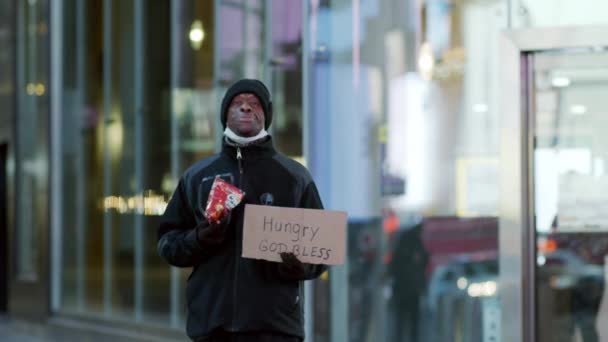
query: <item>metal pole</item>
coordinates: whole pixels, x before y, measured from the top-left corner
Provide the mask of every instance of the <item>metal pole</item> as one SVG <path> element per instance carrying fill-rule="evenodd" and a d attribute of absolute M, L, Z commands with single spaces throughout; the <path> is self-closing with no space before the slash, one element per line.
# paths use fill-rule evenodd
<path fill-rule="evenodd" d="M 86 252 L 85 254 L 87 214 L 86 211 L 86 167 L 84 145 L 82 134 L 84 126 L 84 97 L 86 92 L 85 77 L 86 48 L 85 47 L 86 31 L 85 27 L 86 1 L 77 1 L 76 6 L 76 75 L 77 79 L 75 92 L 76 98 L 76 105 L 72 107 L 75 111 L 74 115 L 76 119 L 74 123 L 77 131 L 76 138 L 76 156 L 77 160 L 76 165 L 77 169 L 76 176 L 76 230 L 76 303 L 78 311 L 83 311 L 85 308 L 86 288 L 85 284 L 86 270 Z"/>
<path fill-rule="evenodd" d="M 349 299 L 350 285 L 348 280 L 349 268 L 349 263 L 347 258 L 344 264 L 330 269 L 331 327 L 331 341 L 349 341 Z M 339 208 L 344 206 L 340 201 L 339 192 L 345 190 L 340 188 L 340 178 L 344 175 L 342 171 L 343 165 L 356 165 L 345 155 L 340 155 L 335 148 L 330 148 L 329 157 L 331 161 L 328 177 L 329 183 L 329 208 Z M 325 125 L 331 137 L 329 141 L 334 142 L 343 130 L 350 131 L 354 126 L 354 122 L 345 127 L 335 114 L 341 112 L 337 107 L 339 102 L 328 99 L 327 108 L 332 115 L 328 117 Z M 352 27 L 353 23 L 345 18 L 341 19 L 337 15 L 334 7 L 331 11 L 333 12 L 329 18 L 329 37 L 323 37 L 329 41 L 330 51 L 340 37 L 348 32 L 345 28 L 347 24 Z M 329 93 L 333 96 L 339 92 L 338 88 L 350 85 L 340 78 L 347 74 L 340 70 L 339 63 L 343 62 L 336 59 L 328 63 L 327 76 L 329 80 Z M 340 3 L 346 5 L 345 0 Z M 348 256 L 348 245 L 346 255 Z M 360 162 L 357 166 L 363 165 Z"/>
<path fill-rule="evenodd" d="M 522 166 L 521 171 L 524 178 L 522 185 L 522 198 L 523 210 L 522 221 L 525 222 L 523 234 L 524 242 L 524 247 L 522 252 L 523 260 L 522 270 L 525 289 L 524 294 L 524 305 L 523 322 L 524 336 L 531 342 L 537 340 L 536 327 L 536 232 L 534 216 L 535 211 L 534 190 L 534 156 L 535 110 L 534 101 L 535 91 L 533 54 L 524 54 L 522 58 L 522 74 L 525 79 L 522 88 L 524 95 L 522 113 Z"/>
<path fill-rule="evenodd" d="M 61 97 L 63 70 L 62 59 L 63 55 L 63 0 L 57 0 L 50 9 L 51 13 L 50 29 L 51 35 L 51 85 L 49 90 L 51 98 L 51 129 L 50 133 L 51 145 L 51 201 L 50 205 L 51 215 L 51 311 L 55 312 L 60 309 L 62 300 L 61 280 L 63 276 L 63 257 L 62 234 L 63 230 L 62 205 L 62 165 L 61 161 L 62 149 L 61 139 L 62 135 L 61 117 L 63 110 L 63 104 Z"/>
<path fill-rule="evenodd" d="M 134 288 L 135 296 L 134 300 L 135 318 L 136 322 L 142 321 L 143 317 L 143 300 L 144 296 L 143 277 L 143 247 L 144 239 L 143 232 L 144 198 L 143 180 L 144 176 L 143 171 L 144 153 L 143 146 L 144 142 L 143 135 L 143 105 L 144 89 L 143 78 L 144 60 L 143 56 L 144 46 L 144 11 L 143 0 L 134 0 L 134 86 L 135 92 L 134 96 L 135 134 L 135 175 L 136 189 L 135 194 L 138 199 L 136 207 L 137 209 L 134 213 L 134 263 L 135 267 L 134 274 Z"/>
<path fill-rule="evenodd" d="M 302 69 L 302 122 L 303 132 L 302 136 L 303 140 L 302 142 L 303 150 L 302 152 L 306 165 L 307 163 L 310 151 L 308 144 L 310 143 L 309 134 L 311 135 L 309 121 L 309 102 L 309 63 L 310 61 L 309 54 L 311 50 L 310 45 L 309 5 L 309 0 L 302 1 L 302 45 L 301 61 Z M 304 304 L 305 308 L 305 335 L 310 342 L 314 342 L 314 323 L 313 319 L 314 305 L 314 289 L 312 281 L 307 281 L 304 286 L 305 296 L 305 300 Z"/>
<path fill-rule="evenodd" d="M 104 0 L 103 5 L 103 24 L 104 54 L 103 61 L 104 65 L 103 70 L 103 95 L 104 117 L 104 182 L 103 191 L 105 199 L 111 195 L 112 185 L 112 179 L 111 156 L 108 142 L 110 138 L 109 133 L 108 126 L 111 122 L 112 98 L 112 0 Z M 107 209 L 104 213 L 103 226 L 104 283 L 104 314 L 109 317 L 112 312 L 112 224 L 112 214 Z"/>
<path fill-rule="evenodd" d="M 19 202 L 22 196 L 20 196 L 22 186 L 21 182 L 23 175 L 21 171 L 21 147 L 19 141 L 22 134 L 22 120 L 18 117 L 26 107 L 27 95 L 26 91 L 25 67 L 22 65 L 16 68 L 16 86 L 18 90 L 16 93 L 17 97 L 15 123 L 15 136 L 14 159 L 16 170 L 14 174 L 15 185 L 14 190 L 15 194 L 14 199 Z M 26 34 L 25 29 L 26 25 L 25 6 L 24 2 L 15 3 L 17 15 L 16 24 L 16 40 L 17 44 L 16 61 L 25 61 L 25 50 Z M 17 248 L 15 249 L 17 254 L 16 276 L 21 278 L 23 267 L 23 255 L 20 251 L 24 248 L 19 240 L 16 240 Z M 21 223 L 21 213 L 20 202 L 15 205 L 15 212 L 14 223 L 17 228 Z M 23 235 L 16 231 L 17 238 L 22 239 Z"/>
<path fill-rule="evenodd" d="M 179 129 L 175 102 L 178 91 L 179 83 L 179 62 L 180 34 L 181 34 L 179 4 L 179 0 L 174 0 L 170 2 L 171 6 L 171 53 L 171 76 L 170 80 L 171 102 L 171 125 L 171 147 L 170 151 L 171 165 L 171 180 L 178 180 L 180 176 L 179 173 Z M 171 267 L 170 284 L 170 325 L 175 328 L 179 327 L 179 288 L 180 284 L 179 271 L 178 267 Z"/>
<path fill-rule="evenodd" d="M 263 37 L 263 50 L 261 56 L 263 60 L 262 65 L 263 81 L 267 84 L 270 91 L 275 92 L 276 90 L 273 83 L 272 64 L 273 52 L 272 29 L 273 25 L 272 10 L 272 0 L 265 0 L 263 3 L 263 16 L 261 19 L 264 28 Z"/>
<path fill-rule="evenodd" d="M 309 18 L 310 14 L 309 7 L 309 0 L 307 0 L 302 2 L 302 20 L 303 24 L 302 31 L 302 51 L 301 55 L 302 73 L 302 119 L 303 139 L 302 143 L 303 149 L 302 153 L 307 166 L 308 162 L 309 154 L 311 150 L 309 145 L 311 141 L 310 136 L 310 116 L 309 112 L 310 108 L 309 99 L 310 94 L 309 90 L 310 84 L 310 59 L 312 50 L 311 43 L 311 36 Z"/>
<path fill-rule="evenodd" d="M 221 103 L 224 88 L 221 77 L 222 62 L 221 64 L 222 52 L 221 28 L 222 20 L 221 16 L 222 10 L 221 12 L 222 0 L 214 0 L 214 50 L 214 66 L 213 73 L 214 81 L 215 103 L 217 104 Z M 216 152 L 219 152 L 221 148 L 221 143 L 223 136 L 222 126 L 219 120 L 215 120 L 215 130 Z M 217 106 L 219 112 L 219 105 L 218 107 Z"/>

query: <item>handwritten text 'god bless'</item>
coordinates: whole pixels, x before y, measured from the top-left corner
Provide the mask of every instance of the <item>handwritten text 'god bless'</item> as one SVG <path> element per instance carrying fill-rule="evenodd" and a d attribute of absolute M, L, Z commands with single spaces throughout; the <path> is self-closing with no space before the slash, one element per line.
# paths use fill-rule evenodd
<path fill-rule="evenodd" d="M 331 249 L 312 245 L 309 242 L 313 243 L 321 227 L 316 227 L 290 222 L 283 222 L 276 220 L 272 217 L 264 216 L 263 231 L 275 234 L 289 234 L 288 239 L 295 244 L 280 242 L 270 241 L 266 239 L 261 240 L 258 249 L 263 252 L 281 253 L 286 252 L 290 252 L 297 256 L 308 256 L 324 260 L 328 260 L 331 255 Z M 306 240 L 306 245 L 297 244 Z"/>

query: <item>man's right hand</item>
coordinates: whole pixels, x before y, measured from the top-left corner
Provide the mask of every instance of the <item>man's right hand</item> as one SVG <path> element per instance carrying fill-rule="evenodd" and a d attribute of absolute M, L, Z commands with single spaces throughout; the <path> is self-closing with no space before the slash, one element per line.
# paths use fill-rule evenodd
<path fill-rule="evenodd" d="M 230 212 L 218 222 L 209 223 L 206 221 L 202 223 L 196 227 L 197 233 L 197 237 L 200 243 L 206 245 L 216 245 L 224 241 L 226 236 L 227 228 L 229 224 L 230 220 Z"/>

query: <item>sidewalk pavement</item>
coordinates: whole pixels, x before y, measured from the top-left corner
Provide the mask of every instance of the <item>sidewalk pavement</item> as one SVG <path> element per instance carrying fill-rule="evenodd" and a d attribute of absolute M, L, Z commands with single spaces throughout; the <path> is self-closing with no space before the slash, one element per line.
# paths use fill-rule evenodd
<path fill-rule="evenodd" d="M 77 328 L 64 325 L 37 323 L 13 319 L 0 315 L 0 342 L 96 342 L 182 342 L 187 340 L 187 338 L 171 338 L 163 335 L 143 334 L 135 332 L 119 333 L 114 329 L 105 327 L 101 330 Z"/>
<path fill-rule="evenodd" d="M 0 316 L 0 341 L 5 342 L 42 342 L 59 341 L 52 339 L 49 332 L 41 325 L 29 323 L 16 322 L 8 319 L 8 318 Z"/>

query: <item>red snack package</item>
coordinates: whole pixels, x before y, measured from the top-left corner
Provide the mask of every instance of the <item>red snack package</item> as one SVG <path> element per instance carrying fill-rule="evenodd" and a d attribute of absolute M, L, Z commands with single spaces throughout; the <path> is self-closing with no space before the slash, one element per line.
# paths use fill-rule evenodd
<path fill-rule="evenodd" d="M 243 191 L 218 177 L 213 182 L 208 198 L 205 212 L 205 216 L 209 222 L 218 222 L 242 201 L 244 195 Z"/>

